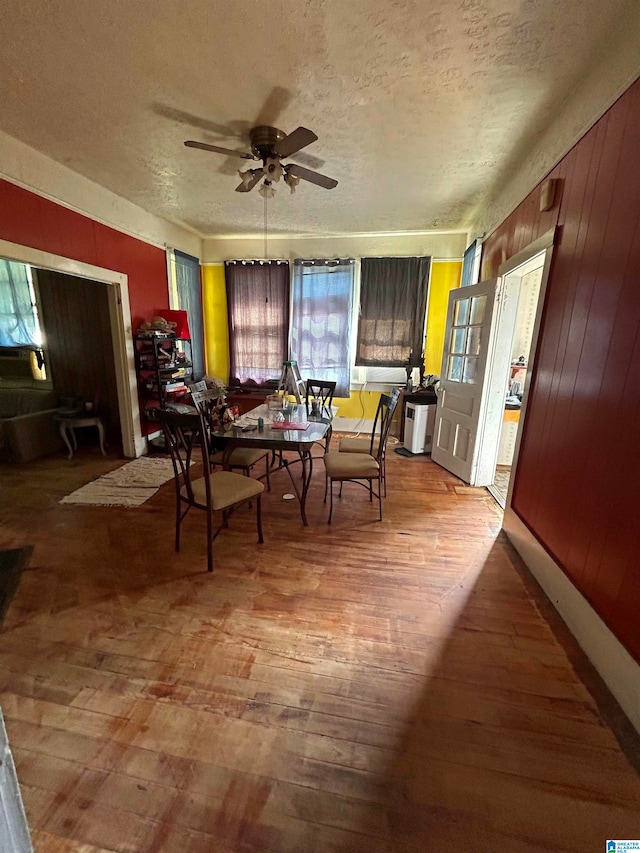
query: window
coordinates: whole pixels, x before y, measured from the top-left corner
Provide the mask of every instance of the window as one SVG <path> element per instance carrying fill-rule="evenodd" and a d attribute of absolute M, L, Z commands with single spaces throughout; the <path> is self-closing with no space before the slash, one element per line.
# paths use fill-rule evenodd
<path fill-rule="evenodd" d="M 399 367 L 409 364 L 416 366 L 420 364 L 424 345 L 424 330 L 430 263 L 429 257 L 408 258 L 363 258 L 361 264 L 360 312 L 356 358 L 356 365 Z"/>
<path fill-rule="evenodd" d="M 203 323 L 200 264 L 198 259 L 177 250 L 168 249 L 170 272 L 170 291 L 172 308 L 176 308 L 187 312 L 191 339 L 191 353 L 193 365 L 193 378 L 198 381 L 205 373 Z"/>
<path fill-rule="evenodd" d="M 481 257 L 482 251 L 482 244 L 480 239 L 475 239 L 465 251 L 464 255 L 461 282 L 462 287 L 478 283 Z"/>
<path fill-rule="evenodd" d="M 446 379 L 465 384 L 475 384 L 478 372 L 482 329 L 488 300 L 485 294 L 473 297 L 461 297 L 455 299 L 452 328 L 446 351 L 447 359 Z"/>
<path fill-rule="evenodd" d="M 297 361 L 303 377 L 336 382 L 336 397 L 350 397 L 350 338 L 354 277 L 354 260 L 307 260 L 296 259 L 294 263 L 293 282 L 293 299 L 291 333 L 291 358 Z"/>
<path fill-rule="evenodd" d="M 225 263 L 225 267 L 229 328 L 230 366 L 230 385 L 249 383 L 261 384 L 268 380 L 279 379 L 283 362 L 288 359 L 289 297 L 289 263 L 282 261 L 231 261 Z"/>
<path fill-rule="evenodd" d="M 40 347 L 41 341 L 34 291 L 29 268 L 23 264 L 0 259 L 0 346 L 7 347 L 29 346 L 35 349 Z"/>

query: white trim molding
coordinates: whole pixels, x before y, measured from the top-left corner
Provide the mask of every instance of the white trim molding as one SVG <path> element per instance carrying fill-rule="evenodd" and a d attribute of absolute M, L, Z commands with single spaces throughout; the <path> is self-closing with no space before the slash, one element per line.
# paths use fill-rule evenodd
<path fill-rule="evenodd" d="M 5 133 L 0 130 L 0 177 L 26 190 L 125 234 L 160 248 L 170 245 L 175 246 L 192 255 L 199 256 L 201 248 L 200 234 L 185 224 L 176 224 L 152 214 L 131 202 Z"/>
<path fill-rule="evenodd" d="M 35 267 L 72 275 L 108 285 L 108 294 L 120 420 L 124 454 L 128 457 L 137 457 L 146 452 L 146 443 L 142 435 L 134 357 L 134 351 L 127 275 L 32 248 L 0 240 L 0 257 L 30 265 Z"/>
<path fill-rule="evenodd" d="M 503 528 L 508 537 L 610 690 L 636 730 L 640 733 L 640 667 L 560 567 L 511 508 L 507 507 L 504 515 Z"/>

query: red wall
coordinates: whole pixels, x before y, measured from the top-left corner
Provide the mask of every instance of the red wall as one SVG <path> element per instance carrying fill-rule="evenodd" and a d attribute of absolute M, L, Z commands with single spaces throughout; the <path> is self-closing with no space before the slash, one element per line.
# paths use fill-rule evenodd
<path fill-rule="evenodd" d="M 0 179 L 0 238 L 12 242 L 127 274 L 131 312 L 134 330 L 142 319 L 149 319 L 156 309 L 168 307 L 168 293 L 166 259 L 164 250 L 127 235 L 10 183 Z"/>
<path fill-rule="evenodd" d="M 560 196 L 551 212 L 538 213 L 539 188 L 535 189 L 486 241 L 483 252 L 482 279 L 494 276 L 501 261 L 523 248 L 557 222 L 557 233 L 511 506 L 635 658 L 640 661 L 640 173 L 640 84 L 638 80 L 549 174 L 561 179 Z"/>

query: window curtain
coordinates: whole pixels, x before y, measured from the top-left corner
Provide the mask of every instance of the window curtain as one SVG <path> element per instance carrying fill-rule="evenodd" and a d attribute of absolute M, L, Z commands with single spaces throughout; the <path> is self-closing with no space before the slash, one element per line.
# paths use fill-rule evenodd
<path fill-rule="evenodd" d="M 32 292 L 26 265 L 5 260 L 0 260 L 0 346 L 10 347 L 25 346 L 39 348 L 38 331 L 36 316 L 36 310 L 32 297 Z"/>
<path fill-rule="evenodd" d="M 294 263 L 291 336 L 291 358 L 297 361 L 303 379 L 314 379 L 337 382 L 335 395 L 339 397 L 350 397 L 350 338 L 354 275 L 354 260 L 316 260 L 308 261 L 296 259 Z"/>
<path fill-rule="evenodd" d="M 288 347 L 290 276 L 289 264 L 285 261 L 230 261 L 225 263 L 225 272 L 229 328 L 230 368 L 229 385 L 249 383 L 261 384 L 268 380 L 280 378 L 283 362 L 288 359 Z"/>
<path fill-rule="evenodd" d="M 174 254 L 178 308 L 187 312 L 191 338 L 193 377 L 195 381 L 200 380 L 205 372 L 204 360 L 203 321 L 200 264 L 198 259 L 179 251 L 175 249 Z"/>
<path fill-rule="evenodd" d="M 361 264 L 360 310 L 356 359 L 356 365 L 399 367 L 408 365 L 420 366 L 424 345 L 424 329 L 429 275 L 431 258 L 427 257 L 410 257 L 406 258 L 363 258 Z"/>
<path fill-rule="evenodd" d="M 477 283 L 477 269 L 479 266 L 479 257 L 477 264 L 476 262 L 479 251 L 479 240 L 474 240 L 466 250 L 464 254 L 461 281 L 461 286 L 468 286 Z"/>

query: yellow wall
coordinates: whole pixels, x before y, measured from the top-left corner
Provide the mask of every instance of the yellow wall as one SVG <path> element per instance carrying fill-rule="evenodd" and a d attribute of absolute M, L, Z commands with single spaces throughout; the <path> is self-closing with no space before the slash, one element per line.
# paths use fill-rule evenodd
<path fill-rule="evenodd" d="M 202 268 L 204 324 L 205 332 L 205 355 L 208 374 L 227 382 L 229 371 L 229 350 L 224 265 L 207 265 Z M 425 373 L 440 374 L 448 297 L 449 290 L 460 286 L 462 265 L 460 261 L 436 262 L 432 264 L 425 351 Z M 349 399 L 336 399 L 335 404 L 339 406 L 341 418 L 374 418 L 379 393 L 370 391 L 353 391 Z"/>
<path fill-rule="evenodd" d="M 432 269 L 429 296 L 425 350 L 425 373 L 440 375 L 444 342 L 444 335 L 448 303 L 448 295 L 450 290 L 460 286 L 462 269 L 462 261 L 448 261 L 446 262 L 433 262 Z"/>
<path fill-rule="evenodd" d="M 202 266 L 203 304 L 206 372 L 211 376 L 219 379 L 227 384 L 229 375 L 229 349 L 226 294 L 224 268 L 223 264 Z"/>

